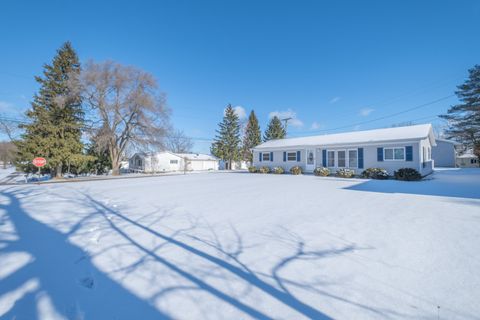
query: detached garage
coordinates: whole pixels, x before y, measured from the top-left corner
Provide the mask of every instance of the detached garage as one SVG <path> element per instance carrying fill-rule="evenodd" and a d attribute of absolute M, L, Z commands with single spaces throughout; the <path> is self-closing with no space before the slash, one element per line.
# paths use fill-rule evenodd
<path fill-rule="evenodd" d="M 432 158 L 434 161 L 435 167 L 456 167 L 456 154 L 457 156 L 456 148 L 460 146 L 461 144 L 457 142 L 443 139 L 436 139 L 436 146 L 432 146 Z"/>

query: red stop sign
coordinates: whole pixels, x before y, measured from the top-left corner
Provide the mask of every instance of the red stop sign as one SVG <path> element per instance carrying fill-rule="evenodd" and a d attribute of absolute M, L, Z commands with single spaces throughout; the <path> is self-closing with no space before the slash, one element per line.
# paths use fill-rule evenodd
<path fill-rule="evenodd" d="M 37 167 L 42 167 L 46 165 L 46 159 L 42 157 L 37 157 L 33 159 L 32 164 Z"/>

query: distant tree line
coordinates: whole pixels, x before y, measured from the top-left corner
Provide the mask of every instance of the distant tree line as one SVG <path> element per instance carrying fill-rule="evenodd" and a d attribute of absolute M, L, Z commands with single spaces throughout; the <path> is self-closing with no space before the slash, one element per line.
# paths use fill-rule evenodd
<path fill-rule="evenodd" d="M 232 169 L 232 164 L 237 161 L 246 161 L 251 163 L 253 160 L 252 148 L 258 145 L 262 142 L 262 136 L 260 127 L 257 116 L 253 110 L 250 113 L 246 124 L 242 133 L 240 120 L 231 104 L 225 108 L 223 120 L 219 123 L 217 133 L 211 148 L 211 154 L 226 162 L 226 169 Z M 263 136 L 263 141 L 278 139 L 282 139 L 286 137 L 286 131 L 279 118 L 275 115 L 269 122 Z"/>
<path fill-rule="evenodd" d="M 66 42 L 58 50 L 51 63 L 44 65 L 42 75 L 35 77 L 40 89 L 34 96 L 31 107 L 26 113 L 26 121 L 14 126 L 6 121 L 0 121 L 0 129 L 10 137 L 12 143 L 0 145 L 0 160 L 4 165 L 14 161 L 17 167 L 26 172 L 38 171 L 31 162 L 34 157 L 44 157 L 48 162 L 41 172 L 50 173 L 54 177 L 60 177 L 67 173 L 81 173 L 85 172 L 100 173 L 110 170 L 117 176 L 120 172 L 120 164 L 128 152 L 138 148 L 151 150 L 170 148 L 177 152 L 188 152 L 192 147 L 191 140 L 180 131 L 173 129 L 169 122 L 169 110 L 166 105 L 165 94 L 158 89 L 157 82 L 151 74 L 134 67 L 126 66 L 110 61 L 98 63 L 91 61 L 82 67 L 78 57 L 70 42 Z M 22 131 L 18 137 L 13 135 L 17 126 Z"/>

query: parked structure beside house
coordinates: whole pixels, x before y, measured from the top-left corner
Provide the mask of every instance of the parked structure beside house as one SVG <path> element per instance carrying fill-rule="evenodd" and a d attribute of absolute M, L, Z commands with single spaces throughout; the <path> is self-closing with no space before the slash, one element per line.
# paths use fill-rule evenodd
<path fill-rule="evenodd" d="M 457 155 L 456 162 L 457 167 L 466 168 L 478 168 L 479 166 L 479 161 L 478 157 L 474 154 L 472 149 L 466 150 L 463 154 Z"/>
<path fill-rule="evenodd" d="M 129 163 L 129 170 L 132 172 L 143 172 L 147 173 L 158 172 L 184 171 L 189 171 L 218 170 L 218 159 L 212 156 L 204 154 L 178 154 L 166 151 L 162 152 L 152 153 L 137 153 L 130 158 Z"/>
<path fill-rule="evenodd" d="M 359 173 L 367 168 L 385 168 L 391 175 L 396 170 L 407 167 L 416 169 L 423 175 L 428 175 L 433 171 L 434 163 L 432 159 L 432 148 L 436 143 L 431 123 L 411 126 L 342 133 L 316 136 L 271 140 L 261 144 L 253 149 L 254 155 L 254 166 L 282 167 L 287 171 L 294 166 L 300 166 L 306 172 L 311 172 L 317 167 L 327 167 L 335 171 L 341 168 L 350 168 Z"/>
<path fill-rule="evenodd" d="M 436 146 L 432 146 L 432 158 L 434 161 L 436 167 L 455 167 L 456 165 L 457 149 L 462 145 L 459 143 L 454 141 L 436 138 Z"/>
<path fill-rule="evenodd" d="M 249 165 L 248 164 L 246 161 L 233 161 L 231 165 L 231 170 L 247 170 Z M 222 170 L 226 170 L 226 162 L 222 160 L 219 163 L 219 169 Z"/>

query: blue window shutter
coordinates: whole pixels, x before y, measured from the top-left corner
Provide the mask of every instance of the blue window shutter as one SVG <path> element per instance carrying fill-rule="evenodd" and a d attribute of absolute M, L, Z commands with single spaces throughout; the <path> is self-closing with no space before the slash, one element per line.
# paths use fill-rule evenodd
<path fill-rule="evenodd" d="M 262 154 L 263 153 L 259 152 L 259 162 L 262 162 Z"/>
<path fill-rule="evenodd" d="M 364 167 L 364 149 L 362 148 L 358 148 L 358 167 L 359 169 L 363 169 Z"/>
<path fill-rule="evenodd" d="M 270 161 L 273 162 L 273 152 L 270 152 Z"/>
<path fill-rule="evenodd" d="M 325 167 L 327 166 L 327 150 L 323 149 L 322 152 L 322 166 Z"/>
<path fill-rule="evenodd" d="M 381 161 L 385 160 L 383 158 L 383 148 L 377 148 L 377 161 L 381 162 Z"/>
<path fill-rule="evenodd" d="M 413 161 L 413 147 L 411 146 L 406 146 L 406 161 Z"/>
<path fill-rule="evenodd" d="M 300 162 L 301 160 L 301 152 L 299 151 L 297 151 L 297 162 Z"/>
<path fill-rule="evenodd" d="M 283 152 L 283 161 L 286 162 L 286 152 Z"/>

